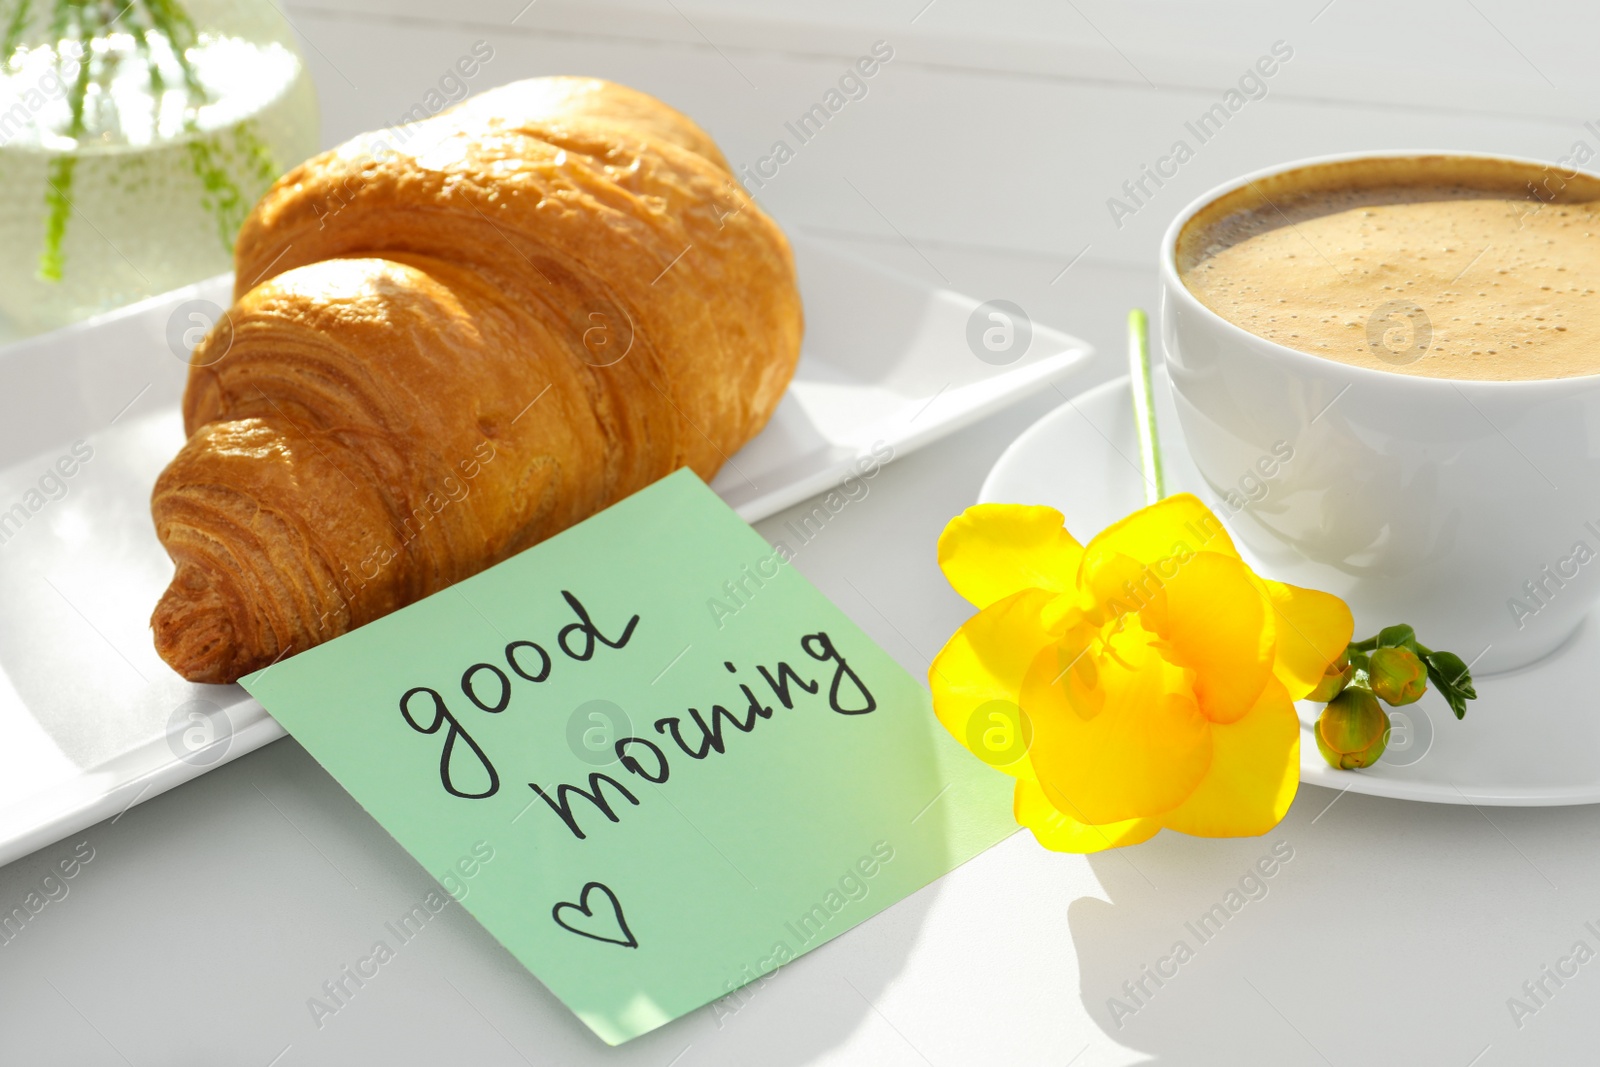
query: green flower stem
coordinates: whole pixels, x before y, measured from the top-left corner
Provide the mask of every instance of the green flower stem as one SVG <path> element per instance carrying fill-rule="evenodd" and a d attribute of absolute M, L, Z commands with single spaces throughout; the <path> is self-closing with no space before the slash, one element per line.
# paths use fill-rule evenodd
<path fill-rule="evenodd" d="M 8 23 L 3 40 L 0 44 L 0 58 L 9 66 L 14 56 L 31 12 L 31 0 L 20 0 Z"/>
<path fill-rule="evenodd" d="M 153 29 L 169 42 L 191 95 L 197 99 L 204 99 L 204 89 L 188 56 L 188 49 L 196 43 L 198 35 L 195 25 L 186 10 L 175 0 L 146 0 L 145 11 Z"/>
<path fill-rule="evenodd" d="M 51 0 L 46 10 L 35 11 L 34 0 L 0 0 L 0 63 L 10 67 L 37 14 L 48 25 L 47 38 L 55 52 L 55 64 L 58 77 L 70 66 L 60 46 L 71 41 L 79 46 L 75 75 L 66 81 L 70 121 L 63 133 L 77 141 L 86 133 L 85 109 L 92 85 L 104 89 L 115 72 L 114 65 L 97 62 L 92 44 L 112 31 L 117 23 L 133 34 L 146 63 L 152 95 L 159 97 L 168 87 L 150 47 L 153 38 L 164 38 L 180 71 L 190 104 L 189 124 L 193 125 L 193 108 L 206 101 L 206 94 L 188 53 L 198 40 L 198 31 L 182 0 L 114 0 Z M 44 246 L 39 255 L 37 274 L 42 281 L 60 282 L 63 278 L 65 237 L 72 209 L 76 148 L 50 160 L 45 198 Z M 209 158 L 197 163 L 197 172 L 214 198 L 220 226 L 239 213 L 233 201 L 239 197 L 226 173 Z M 254 133 L 247 133 L 243 148 L 253 161 L 259 156 L 270 161 Z M 223 242 L 231 248 L 231 236 Z"/>
<path fill-rule="evenodd" d="M 1166 497 L 1164 475 L 1154 414 L 1153 389 L 1149 351 L 1148 318 L 1144 310 L 1135 308 L 1128 313 L 1128 356 L 1135 425 L 1138 436 L 1146 503 L 1151 505 Z"/>
<path fill-rule="evenodd" d="M 1360 642 L 1352 641 L 1346 648 L 1351 652 L 1371 652 L 1376 650 L 1380 645 L 1379 637 L 1375 636 Z M 1435 651 L 1414 640 L 1410 644 L 1419 655 L 1425 656 L 1430 655 Z"/>
<path fill-rule="evenodd" d="M 38 262 L 37 275 L 41 280 L 57 282 L 63 278 L 63 247 L 68 219 L 72 209 L 71 191 L 77 156 L 69 154 L 55 157 L 50 163 L 47 177 L 45 243 Z M 75 139 L 82 136 L 85 129 L 84 112 L 93 66 L 90 39 L 79 22 L 77 37 L 81 48 L 77 73 L 69 91 L 70 122 L 66 133 Z M 54 15 L 65 25 L 68 4 L 60 4 Z"/>
<path fill-rule="evenodd" d="M 72 207 L 70 194 L 77 158 L 72 155 L 62 155 L 51 159 L 48 165 L 46 200 L 45 241 L 37 267 L 38 278 L 45 281 L 56 282 L 62 281 L 64 260 L 62 252 L 67 223 Z"/>

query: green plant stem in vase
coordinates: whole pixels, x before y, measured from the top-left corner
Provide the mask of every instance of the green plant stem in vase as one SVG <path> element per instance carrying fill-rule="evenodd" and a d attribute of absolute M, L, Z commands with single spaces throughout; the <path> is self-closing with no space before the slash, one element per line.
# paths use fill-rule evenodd
<path fill-rule="evenodd" d="M 0 206 L 0 338 L 37 332 L 228 270 L 235 236 L 247 212 L 278 174 L 318 148 L 317 104 L 308 72 L 287 25 L 270 0 L 114 0 L 0 0 L 0 187 L 7 193 Z"/>

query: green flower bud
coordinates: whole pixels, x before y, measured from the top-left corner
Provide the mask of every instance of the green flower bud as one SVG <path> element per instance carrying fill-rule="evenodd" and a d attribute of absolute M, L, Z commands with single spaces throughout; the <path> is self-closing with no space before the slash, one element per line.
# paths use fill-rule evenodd
<path fill-rule="evenodd" d="M 1322 703 L 1330 701 L 1347 686 L 1356 670 L 1347 653 L 1342 653 L 1339 657 L 1328 665 L 1320 682 L 1308 695 L 1306 699 Z"/>
<path fill-rule="evenodd" d="M 1319 750 L 1329 765 L 1339 769 L 1356 769 L 1370 766 L 1378 760 L 1386 746 L 1390 725 L 1388 716 L 1375 696 L 1368 690 L 1358 687 L 1347 687 L 1324 708 L 1315 725 L 1314 733 Z"/>
<path fill-rule="evenodd" d="M 1419 699 L 1427 690 L 1428 677 L 1426 666 L 1416 654 L 1404 647 L 1381 647 L 1371 653 L 1368 671 L 1370 688 L 1374 694 L 1392 706 L 1406 705 Z"/>

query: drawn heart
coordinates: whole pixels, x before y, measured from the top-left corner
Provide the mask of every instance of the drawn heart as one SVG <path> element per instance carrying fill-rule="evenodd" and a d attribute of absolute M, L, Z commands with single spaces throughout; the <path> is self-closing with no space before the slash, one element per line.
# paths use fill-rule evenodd
<path fill-rule="evenodd" d="M 591 881 L 583 887 L 577 903 L 561 901 L 552 908 L 552 917 L 557 924 L 570 932 L 595 940 L 637 949 L 638 943 L 627 925 L 622 908 L 614 892 L 603 883 Z M 590 896 L 597 891 L 610 902 L 611 916 L 606 916 L 602 907 L 598 925 L 604 928 L 599 932 L 591 932 L 563 918 L 563 913 L 569 911 L 579 913 L 584 919 L 595 920 L 596 914 L 590 903 Z M 614 922 L 616 930 L 605 928 L 606 922 Z M 623 938 L 608 936 L 619 930 Z"/>

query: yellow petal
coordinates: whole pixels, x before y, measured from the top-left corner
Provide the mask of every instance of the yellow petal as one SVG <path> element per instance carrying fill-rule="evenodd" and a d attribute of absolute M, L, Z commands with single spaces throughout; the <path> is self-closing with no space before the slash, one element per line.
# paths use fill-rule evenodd
<path fill-rule="evenodd" d="M 1183 493 L 1171 496 L 1131 514 L 1097 534 L 1085 549 L 1085 566 L 1096 552 L 1119 553 L 1147 565 L 1171 556 L 1183 558 L 1197 552 L 1213 552 L 1238 558 L 1238 553 L 1220 520 L 1199 500 L 1191 494 Z"/>
<path fill-rule="evenodd" d="M 1023 679 L 1037 654 L 1053 641 L 1041 623 L 1041 609 L 1055 597 L 1053 593 L 1032 588 L 1000 601 L 973 616 L 954 634 L 930 665 L 928 679 L 936 714 L 953 736 L 991 765 L 1014 775 L 1026 766 L 1026 745 L 1018 747 L 1018 759 L 1003 764 L 996 762 L 997 756 L 984 746 L 985 734 L 992 729 L 990 704 L 998 701 L 1020 706 Z"/>
<path fill-rule="evenodd" d="M 987 504 L 970 507 L 947 524 L 939 540 L 937 550 L 938 563 L 955 591 L 980 609 L 1025 589 L 1038 588 L 1060 592 L 1073 588 L 1083 547 L 1063 528 L 1063 515 L 1051 507 L 1001 504 Z"/>
<path fill-rule="evenodd" d="M 1079 570 L 1079 587 L 1073 597 L 1074 605 L 1089 619 L 1098 624 L 1113 623 L 1119 618 L 1139 612 L 1154 596 L 1164 582 L 1162 575 L 1177 572 L 1177 558 L 1171 557 L 1148 564 L 1101 546 L 1096 546 L 1086 550 L 1084 561 Z"/>
<path fill-rule="evenodd" d="M 1274 581 L 1262 580 L 1274 611 L 1276 650 L 1275 672 L 1293 700 L 1303 699 L 1320 681 L 1328 664 L 1345 650 L 1353 635 L 1353 619 L 1349 608 L 1340 598 L 1323 592 Z"/>
<path fill-rule="evenodd" d="M 1194 671 L 1194 693 L 1199 709 L 1214 723 L 1232 723 L 1249 712 L 1272 675 L 1274 663 L 1274 630 L 1267 603 L 1249 569 L 1240 559 L 1203 551 L 1175 568 L 1172 578 L 1159 588 L 1142 614 L 1144 624 L 1168 643 L 1167 658 Z"/>
<path fill-rule="evenodd" d="M 1211 837 L 1253 836 L 1266 833 L 1282 819 L 1296 795 L 1299 778 L 1300 725 L 1287 691 L 1275 680 L 1270 681 L 1249 713 L 1234 723 L 1211 726 L 1211 766 L 1205 778 L 1183 803 L 1159 817 L 1165 827 L 1185 833 Z"/>
<path fill-rule="evenodd" d="M 1102 824 L 1160 814 L 1182 802 L 1202 780 L 1210 764 L 1210 723 L 1200 712 L 1191 694 L 1187 672 L 1167 662 L 1150 642 L 1155 639 L 1133 616 L 1102 645 L 1086 652 L 1074 667 L 1063 663 L 1059 647 L 1052 645 L 1037 655 L 1023 682 L 1021 705 L 1031 720 L 1033 738 L 1030 759 L 1045 795 L 1054 807 L 1083 822 Z"/>
<path fill-rule="evenodd" d="M 1143 842 L 1161 829 L 1160 820 L 1151 818 L 1126 820 L 1103 825 L 1083 823 L 1059 811 L 1051 805 L 1036 779 L 1022 776 L 1017 782 L 1014 799 L 1014 814 L 1018 823 L 1029 828 L 1043 847 L 1062 852 L 1087 853 Z"/>

